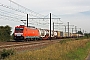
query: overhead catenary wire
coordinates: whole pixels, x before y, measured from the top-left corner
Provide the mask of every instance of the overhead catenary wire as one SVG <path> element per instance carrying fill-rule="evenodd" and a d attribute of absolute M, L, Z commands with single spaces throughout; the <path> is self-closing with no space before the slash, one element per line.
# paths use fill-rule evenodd
<path fill-rule="evenodd" d="M 0 6 L 13 10 L 19 12 L 26 14 L 28 13 L 26 12 L 24 12 L 19 9 L 14 8 L 10 6 L 5 5 L 0 3 Z M 12 18 L 15 18 L 13 17 L 10 15 L 11 16 L 6 16 L 6 14 L 1 16 Z M 27 9 L 26 8 L 24 6 L 25 10 Z M 38 13 L 35 14 L 38 15 Z M 16 16 L 15 19 L 17 19 Z M 10 4 L 11 6 L 11 1 Z M 28 8 L 27 10 L 29 10 L 30 11 Z M 32 10 L 31 13 L 33 12 Z M 31 15 L 33 14 L 28 14 Z M 38 23 L 40 22 L 35 22 Z M 19 4 L 18 6 L 20 6 Z M 23 7 L 22 5 L 21 7 Z M 14 3 L 14 2 L 13 1 L 13 3 Z M 5 12 L 4 11 L 4 13 L 5 13 Z"/>
<path fill-rule="evenodd" d="M 16 11 L 26 14 L 27 14 L 27 13 L 18 9 L 16 9 L 12 7 L 5 5 L 0 3 L 0 6 L 10 9 Z"/>
<path fill-rule="evenodd" d="M 6 17 L 8 17 L 16 19 L 21 19 L 17 17 L 19 16 L 12 16 L 8 14 L 5 13 L 7 12 L 0 12 L 0 15 Z"/>
<path fill-rule="evenodd" d="M 7 20 L 16 22 L 20 22 L 21 21 L 17 21 L 16 19 L 11 19 L 7 17 L 1 17 L 0 15 L 0 20 Z"/>
<path fill-rule="evenodd" d="M 10 14 L 16 17 L 22 17 L 20 18 L 24 17 L 26 17 L 18 14 L 17 14 L 10 12 L 0 9 L 0 12 L 2 12 L 6 14 Z"/>
<path fill-rule="evenodd" d="M 23 9 L 30 12 L 36 14 L 34 15 L 38 17 L 41 16 L 39 17 L 43 16 L 45 16 L 38 13 L 27 8 L 23 6 L 22 6 L 19 4 L 11 0 L 8 0 L 11 2 L 17 5 L 18 6 L 22 7 Z M 30 15 L 30 14 L 29 13 L 29 15 Z M 40 16 L 37 16 L 38 15 Z"/>
<path fill-rule="evenodd" d="M 61 18 L 58 18 L 59 17 L 53 14 L 51 15 L 57 17 L 60 22 L 64 23 L 63 22 L 62 20 L 61 22 Z"/>
<path fill-rule="evenodd" d="M 41 18 L 41 17 L 44 18 L 44 19 L 38 19 L 38 20 L 34 19 L 32 20 L 32 19 L 29 19 L 30 23 L 37 26 L 38 25 L 38 26 L 47 26 L 48 25 L 49 26 L 49 19 L 45 19 L 45 18 L 48 18 L 49 17 L 49 14 L 45 16 L 31 10 L 25 7 L 20 5 L 19 4 L 11 0 L 9 0 L 10 1 L 10 6 L 0 3 L 0 7 L 7 8 L 7 9 L 14 10 L 14 11 L 17 11 L 17 13 L 20 12 L 20 14 L 23 13 L 24 15 L 28 14 L 30 16 L 30 18 L 34 18 L 35 17 L 36 18 L 37 17 L 37 18 Z M 20 21 L 22 17 L 22 15 L 13 14 L 14 13 L 8 12 L 8 11 L 5 11 L 3 13 L 1 12 L 2 13 L 1 16 L 3 16 L 6 17 L 8 20 L 11 20 L 11 19 L 15 21 L 16 20 L 16 21 Z M 18 8 L 12 7 L 12 4 L 15 4 Z M 62 22 L 60 21 L 60 18 L 57 19 L 58 22 Z M 51 14 L 55 16 L 54 14 Z M 55 19 L 52 20 L 55 21 Z M 20 9 L 21 7 L 22 9 Z M 19 16 L 21 16 L 20 18 Z M 23 9 L 23 10 L 22 9 Z M 24 16 L 25 17 L 25 16 Z"/>

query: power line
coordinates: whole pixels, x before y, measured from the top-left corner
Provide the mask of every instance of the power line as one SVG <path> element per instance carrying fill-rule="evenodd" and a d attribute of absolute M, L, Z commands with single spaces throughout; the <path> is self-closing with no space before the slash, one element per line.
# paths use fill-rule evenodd
<path fill-rule="evenodd" d="M 28 13 L 20 10 L 20 9 L 16 9 L 10 6 L 8 6 L 0 3 L 0 6 L 16 11 L 23 13 L 23 14 L 27 14 Z M 0 13 L 4 13 L 4 14 L 1 14 L 1 16 L 8 17 L 8 18 L 18 19 L 18 20 L 21 19 L 16 17 L 16 16 L 9 15 L 10 14 L 10 12 L 4 11 Z M 25 10 L 26 8 L 20 5 L 19 6 L 23 7 Z M 31 11 L 31 13 L 33 13 L 34 11 Z M 17 4 L 13 2 L 14 4 Z M 38 13 L 35 14 L 38 15 Z M 32 15 L 32 14 L 29 14 L 29 15 Z M 36 22 L 36 23 L 39 23 L 39 22 Z M 28 10 L 30 11 L 29 9 L 27 9 Z M 11 14 L 13 14 L 12 12 Z M 11 2 L 10 2 L 11 5 Z M 8 14 L 8 16 L 7 15 Z M 15 14 L 15 15 L 17 15 Z M 9 14 L 8 13 L 9 13 Z M 45 17 L 45 16 L 44 16 Z M 15 18 L 14 17 L 15 17 Z M 46 20 L 45 20 L 46 21 Z M 35 23 L 35 22 L 34 22 Z"/>
<path fill-rule="evenodd" d="M 57 16 L 53 14 L 52 13 L 53 16 L 57 17 L 59 16 Z M 60 19 L 61 19 L 60 17 L 59 21 L 61 21 L 63 23 Z"/>
<path fill-rule="evenodd" d="M 16 11 L 26 14 L 27 14 L 27 13 L 18 9 L 16 9 L 12 7 L 5 5 L 0 3 L 0 6 L 10 9 Z"/>
<path fill-rule="evenodd" d="M 18 16 L 10 15 L 10 12 L 5 11 L 0 9 L 0 16 L 4 16 L 4 18 L 7 17 L 11 19 L 12 18 L 13 19 L 15 19 L 20 20 L 18 19 L 23 18 L 21 17 L 19 18 Z"/>
<path fill-rule="evenodd" d="M 22 17 L 20 18 L 24 17 L 26 16 L 24 16 L 13 13 L 3 10 L 0 9 L 0 12 L 2 12 L 6 14 L 11 14 L 16 16 L 14 17 Z"/>
<path fill-rule="evenodd" d="M 8 20 L 17 22 L 21 22 L 14 19 L 11 19 L 7 17 L 0 17 L 0 19 Z"/>
<path fill-rule="evenodd" d="M 26 11 L 28 11 L 35 14 L 35 16 L 40 17 L 36 15 L 45 16 L 43 15 L 42 15 L 29 9 L 23 6 L 22 6 L 19 4 L 11 0 L 8 0 L 14 4 L 18 5 L 17 6 L 21 7 Z M 30 15 L 32 14 L 26 13 Z"/>

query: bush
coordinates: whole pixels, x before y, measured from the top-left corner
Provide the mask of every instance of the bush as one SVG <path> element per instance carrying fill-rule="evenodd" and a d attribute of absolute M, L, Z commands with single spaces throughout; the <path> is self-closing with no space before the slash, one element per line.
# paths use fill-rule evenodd
<path fill-rule="evenodd" d="M 0 41 L 10 41 L 10 39 L 11 35 L 10 37 L 11 31 L 11 27 L 7 25 L 5 26 L 0 26 Z"/>
<path fill-rule="evenodd" d="M 3 59 L 9 56 L 14 54 L 15 53 L 14 50 L 10 49 L 10 50 L 3 49 L 0 53 L 0 59 Z"/>

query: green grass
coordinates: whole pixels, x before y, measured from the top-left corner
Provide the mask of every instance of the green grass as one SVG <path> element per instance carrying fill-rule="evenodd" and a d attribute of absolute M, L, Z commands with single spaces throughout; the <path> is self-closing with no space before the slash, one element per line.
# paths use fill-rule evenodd
<path fill-rule="evenodd" d="M 10 56 L 4 60 L 85 60 L 85 59 L 88 54 L 90 47 L 90 40 L 86 39 L 81 39 L 83 40 L 65 40 L 55 44 L 50 45 L 42 49 L 35 50 L 33 51 L 29 51 L 17 54 L 13 55 L 14 56 Z"/>
<path fill-rule="evenodd" d="M 88 42 L 88 44 L 87 42 L 85 47 L 81 47 L 76 50 L 68 52 L 67 57 L 68 60 L 85 60 L 85 59 L 89 52 L 90 46 L 90 42 Z"/>

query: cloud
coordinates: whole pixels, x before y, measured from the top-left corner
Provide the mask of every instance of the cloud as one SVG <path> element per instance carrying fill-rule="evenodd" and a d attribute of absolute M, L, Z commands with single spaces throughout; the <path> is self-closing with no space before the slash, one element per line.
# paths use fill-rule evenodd
<path fill-rule="evenodd" d="M 83 28 L 81 29 L 85 29 L 89 31 L 90 31 L 89 27 L 88 29 L 89 24 L 90 20 L 89 22 L 90 16 L 89 18 L 90 14 L 90 0 L 11 0 L 14 1 L 21 5 L 30 9 L 43 15 L 46 15 L 50 13 L 57 15 L 62 18 L 61 19 L 61 20 L 66 23 L 66 22 L 70 21 L 71 24 L 78 25 L 76 26 Z M 20 8 L 18 6 L 14 4 L 9 2 L 9 0 L 3 0 L 0 2 L 6 5 L 9 5 L 10 7 L 10 5 L 15 8 Z"/>
<path fill-rule="evenodd" d="M 17 2 L 17 3 L 30 9 L 37 12 L 44 14 L 46 14 L 50 12 L 57 14 L 72 14 L 81 12 L 88 11 L 90 10 L 90 0 L 52 0 L 54 1 L 50 0 L 21 0 L 23 1 L 19 0 L 11 0 L 16 2 Z M 2 0 L 1 3 L 3 3 L 10 6 L 10 5 L 14 7 L 18 8 L 18 4 L 16 7 L 16 5 L 12 3 L 11 4 L 9 0 L 4 0 L 6 1 Z"/>
<path fill-rule="evenodd" d="M 87 16 L 90 16 L 90 11 L 86 11 L 85 12 L 81 12 L 79 13 Z"/>
<path fill-rule="evenodd" d="M 79 27 L 80 28 L 83 30 L 87 30 L 85 31 L 90 32 L 90 27 L 89 29 L 90 21 L 90 16 L 89 18 L 90 14 L 88 17 L 86 14 L 79 13 L 75 13 L 77 14 L 72 14 L 64 15 L 60 15 L 61 19 L 64 23 L 65 24 L 67 25 L 67 22 L 70 22 L 70 25 L 78 26 L 77 27 L 79 31 Z M 70 28 L 72 28 L 71 26 Z"/>
<path fill-rule="evenodd" d="M 22 5 L 25 6 L 30 9 L 40 13 L 45 13 L 46 11 L 46 13 L 50 12 L 58 14 L 58 13 L 61 14 L 72 14 L 80 12 L 89 11 L 90 10 L 90 6 L 89 2 L 90 2 L 89 0 L 52 0 L 54 1 L 50 0 L 21 0 L 23 1 L 19 0 L 15 0 L 15 2 L 17 2 Z"/>

